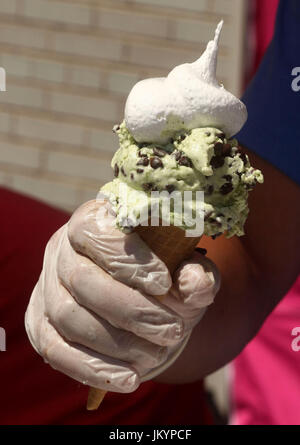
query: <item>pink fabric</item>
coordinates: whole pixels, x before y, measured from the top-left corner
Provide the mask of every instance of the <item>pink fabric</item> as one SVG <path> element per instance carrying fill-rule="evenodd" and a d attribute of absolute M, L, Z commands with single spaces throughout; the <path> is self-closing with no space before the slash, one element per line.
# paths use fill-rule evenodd
<path fill-rule="evenodd" d="M 300 425 L 300 350 L 298 351 L 300 343 L 292 332 L 294 328 L 299 327 L 298 336 L 300 329 L 300 275 L 294 286 L 268 318 L 257 336 L 249 344 L 233 363 L 233 383 L 232 387 L 233 417 L 232 423 L 240 425 Z M 298 348 L 292 348 L 293 339 Z"/>
<path fill-rule="evenodd" d="M 232 394 L 232 423 L 242 425 L 300 425 L 300 352 L 292 350 L 292 342 L 297 340 L 292 334 L 292 330 L 298 326 L 300 330 L 300 275 L 294 286 L 268 318 L 257 336 L 244 350 L 233 363 Z M 257 41 L 255 71 L 258 66 L 272 37 L 276 12 L 279 0 L 257 0 L 256 19 L 256 37 Z M 300 346 L 300 341 L 296 343 Z"/>
<path fill-rule="evenodd" d="M 256 15 L 255 19 L 256 21 L 256 51 L 255 70 L 257 69 L 266 50 L 273 36 L 274 26 L 279 0 L 256 0 Z"/>

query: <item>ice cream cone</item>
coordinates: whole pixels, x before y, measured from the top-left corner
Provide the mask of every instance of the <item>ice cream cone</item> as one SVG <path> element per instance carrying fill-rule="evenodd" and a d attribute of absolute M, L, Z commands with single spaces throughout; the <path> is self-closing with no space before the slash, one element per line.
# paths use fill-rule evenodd
<path fill-rule="evenodd" d="M 136 231 L 139 235 L 151 249 L 167 266 L 171 274 L 172 275 L 180 263 L 185 259 L 191 256 L 195 248 L 200 241 L 201 237 L 187 237 L 186 232 L 178 227 L 170 225 L 172 226 L 137 226 Z"/>
<path fill-rule="evenodd" d="M 180 263 L 192 255 L 194 250 L 200 241 L 201 237 L 185 237 L 185 231 L 175 226 L 137 226 L 136 231 L 139 235 L 151 249 L 167 266 L 171 274 L 172 275 Z M 91 387 L 89 391 L 87 406 L 87 410 L 96 410 L 100 405 L 107 391 Z"/>

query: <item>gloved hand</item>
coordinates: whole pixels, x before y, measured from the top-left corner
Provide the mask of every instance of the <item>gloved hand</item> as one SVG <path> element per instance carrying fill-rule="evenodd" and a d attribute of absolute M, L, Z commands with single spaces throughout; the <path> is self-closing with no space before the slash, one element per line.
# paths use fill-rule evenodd
<path fill-rule="evenodd" d="M 210 260 L 197 252 L 176 271 L 173 284 L 167 268 L 154 254 L 136 233 L 125 235 L 113 226 L 115 218 L 108 202 L 90 201 L 82 206 L 74 213 L 69 222 L 53 235 L 46 248 L 42 273 L 32 295 L 25 317 L 25 326 L 32 345 L 41 356 L 54 368 L 85 384 L 110 391 L 133 392 L 155 367 L 155 376 L 169 365 L 185 342 L 194 326 L 200 321 L 208 305 L 212 303 L 219 286 L 219 276 L 215 266 Z M 154 297 L 164 295 L 163 300 Z"/>

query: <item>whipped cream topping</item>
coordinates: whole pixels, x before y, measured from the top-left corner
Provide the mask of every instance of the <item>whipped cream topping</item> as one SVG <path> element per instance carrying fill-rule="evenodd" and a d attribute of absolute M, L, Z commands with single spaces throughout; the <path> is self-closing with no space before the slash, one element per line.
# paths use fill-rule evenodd
<path fill-rule="evenodd" d="M 176 132 L 204 127 L 213 127 L 221 129 L 226 133 L 227 137 L 231 137 L 239 131 L 247 120 L 247 110 L 243 103 L 217 82 L 216 75 L 218 46 L 223 20 L 217 27 L 214 40 L 209 42 L 205 51 L 195 63 L 188 63 L 175 67 L 166 78 L 153 78 L 140 81 L 133 88 L 128 97 L 125 108 L 125 122 L 128 129 L 137 142 L 148 142 L 164 144 L 168 142 Z"/>

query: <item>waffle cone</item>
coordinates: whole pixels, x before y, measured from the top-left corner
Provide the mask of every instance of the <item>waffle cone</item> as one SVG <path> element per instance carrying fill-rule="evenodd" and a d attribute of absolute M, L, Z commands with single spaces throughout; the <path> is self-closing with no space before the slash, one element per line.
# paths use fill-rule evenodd
<path fill-rule="evenodd" d="M 171 274 L 172 275 L 180 263 L 192 255 L 193 251 L 200 241 L 201 237 L 194 238 L 185 236 L 185 231 L 175 226 L 137 226 L 136 231 L 139 235 L 151 249 L 167 266 Z"/>
<path fill-rule="evenodd" d="M 171 274 L 172 275 L 180 263 L 191 256 L 194 250 L 200 241 L 201 237 L 185 237 L 185 231 L 175 226 L 137 226 L 136 231 L 143 240 L 151 249 L 167 266 Z M 94 410 L 98 409 L 107 391 L 91 387 L 89 391 L 87 406 L 87 410 Z"/>

